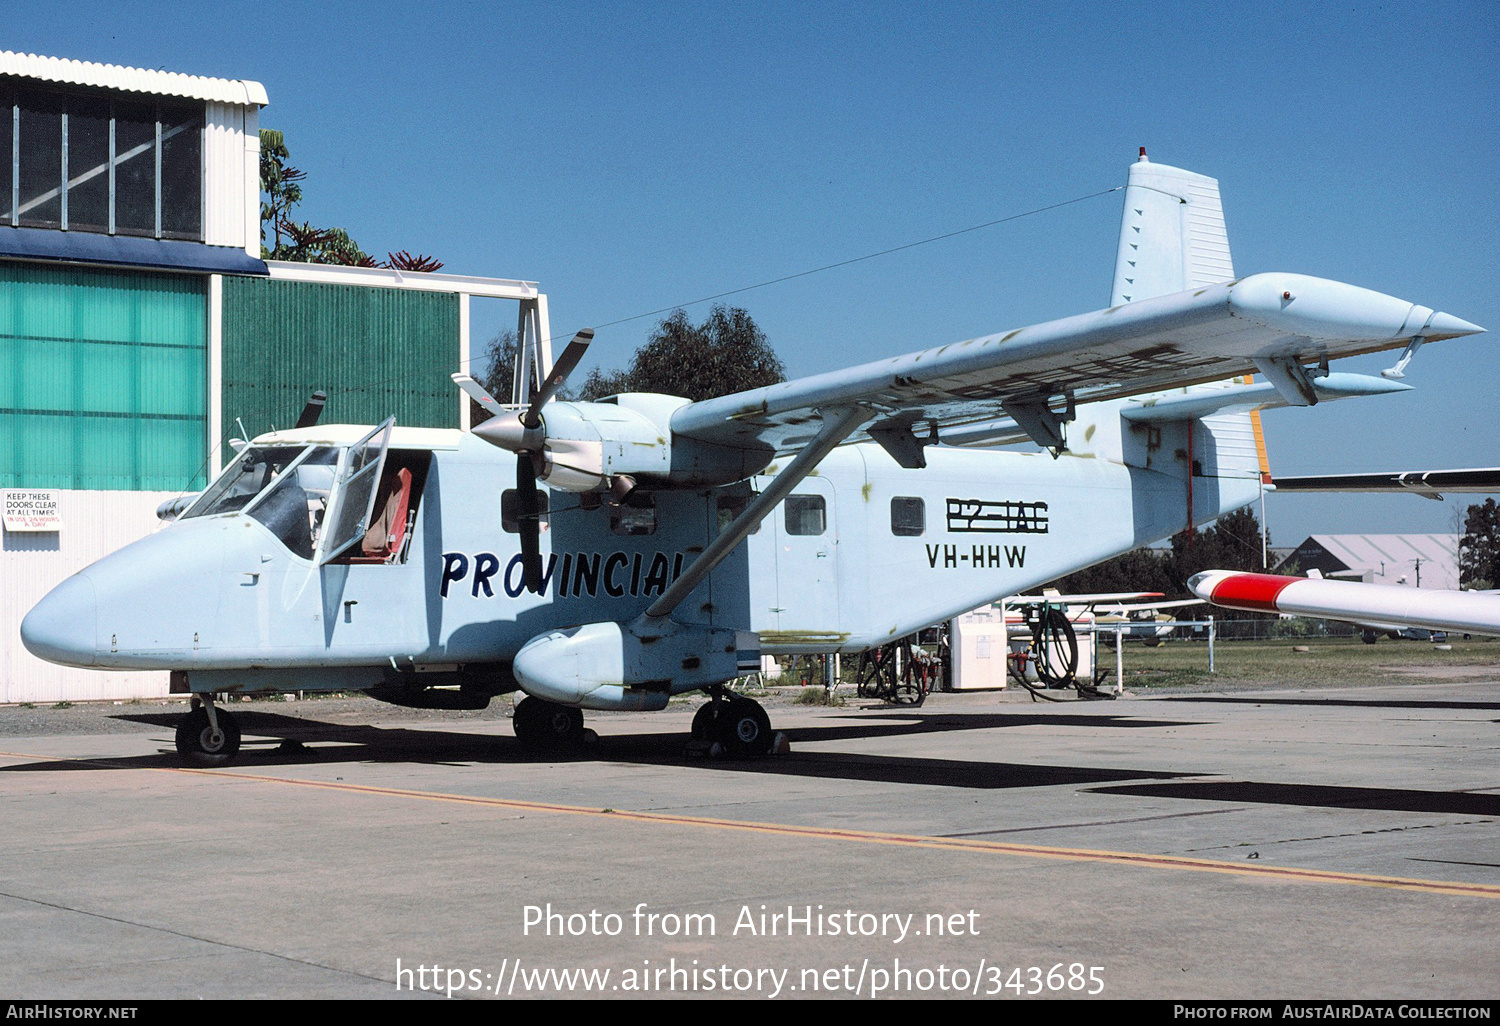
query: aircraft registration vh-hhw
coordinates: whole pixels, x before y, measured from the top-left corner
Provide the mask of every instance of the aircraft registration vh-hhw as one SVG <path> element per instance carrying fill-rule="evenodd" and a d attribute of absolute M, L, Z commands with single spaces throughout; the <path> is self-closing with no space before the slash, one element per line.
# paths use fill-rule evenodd
<path fill-rule="evenodd" d="M 472 431 L 317 425 L 259 436 L 170 525 L 65 579 L 27 615 L 20 630 L 27 649 L 46 660 L 80 667 L 166 669 L 197 701 L 177 729 L 177 749 L 194 764 L 223 765 L 239 751 L 239 729 L 214 695 L 357 689 L 385 701 L 419 707 L 476 708 L 519 688 L 513 728 L 524 743 L 560 743 L 585 737 L 581 710 L 661 710 L 676 693 L 707 692 L 693 731 L 741 757 L 766 753 L 774 738 L 764 709 L 724 686 L 769 654 L 858 652 L 1217 517 L 1258 497 L 1264 468 L 1258 409 L 1403 390 L 1399 372 L 1420 345 L 1483 330 L 1459 318 L 1356 286 L 1284 272 L 1235 279 L 1216 180 L 1144 159 L 1130 168 L 1111 304 L 1106 309 L 701 402 L 660 394 L 622 394 L 592 403 L 554 399 L 593 334 L 582 332 L 532 390 L 522 374 L 518 406 L 503 407 L 463 374 L 454 378 L 495 414 Z M 1405 346 L 1400 362 L 1381 378 L 1328 371 L 1329 359 Z M 1029 439 L 1041 452 L 990 449 Z"/>

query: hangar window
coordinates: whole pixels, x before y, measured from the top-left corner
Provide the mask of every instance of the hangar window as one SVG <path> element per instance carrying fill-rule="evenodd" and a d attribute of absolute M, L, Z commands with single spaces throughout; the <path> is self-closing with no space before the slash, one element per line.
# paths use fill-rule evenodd
<path fill-rule="evenodd" d="M 898 496 L 891 499 L 891 528 L 893 535 L 903 537 L 921 536 L 925 530 L 925 503 L 921 497 L 904 497 Z"/>
<path fill-rule="evenodd" d="M 803 536 L 823 535 L 826 527 L 826 506 L 824 498 L 819 495 L 795 495 L 789 495 L 785 502 L 785 528 L 788 535 Z"/>
<path fill-rule="evenodd" d="M 14 146 L 14 122 L 16 115 L 14 97 L 11 90 L 0 84 L 0 211 L 7 212 L 0 222 L 10 226 L 14 223 L 9 213 L 14 207 L 13 200 Z"/>
<path fill-rule="evenodd" d="M 0 224 L 202 241 L 204 104 L 117 99 L 100 92 L 65 93 L 56 90 L 26 88 L 0 92 L 0 165 Z"/>

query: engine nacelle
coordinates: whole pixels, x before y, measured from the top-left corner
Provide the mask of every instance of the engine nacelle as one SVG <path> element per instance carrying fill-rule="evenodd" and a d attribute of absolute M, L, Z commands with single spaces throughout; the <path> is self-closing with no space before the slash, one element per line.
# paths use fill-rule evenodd
<path fill-rule="evenodd" d="M 674 439 L 670 424 L 674 412 L 690 402 L 681 397 L 650 393 L 624 393 L 599 402 L 549 402 L 543 407 L 540 426 L 525 428 L 520 411 L 503 413 L 474 427 L 473 434 L 511 452 L 543 453 L 539 479 L 550 487 L 571 492 L 604 491 L 620 477 L 650 487 L 695 487 L 724 485 L 747 479 L 765 468 L 775 456 L 774 450 L 715 445 L 688 438 Z"/>
<path fill-rule="evenodd" d="M 760 648 L 758 635 L 746 631 L 679 624 L 671 620 L 642 618 L 632 623 L 603 622 L 546 632 L 526 642 L 514 659 L 513 672 L 522 689 L 529 695 L 571 707 L 614 710 L 654 710 L 664 708 L 671 695 L 701 689 L 759 669 Z"/>

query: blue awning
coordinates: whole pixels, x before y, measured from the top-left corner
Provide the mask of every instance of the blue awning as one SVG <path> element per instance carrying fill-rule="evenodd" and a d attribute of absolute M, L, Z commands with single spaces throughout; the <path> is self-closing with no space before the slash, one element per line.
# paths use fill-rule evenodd
<path fill-rule="evenodd" d="M 184 241 L 108 235 L 86 232 L 0 226 L 0 259 L 23 259 L 74 262 L 178 271 L 268 276 L 265 262 L 250 256 L 242 249 Z"/>

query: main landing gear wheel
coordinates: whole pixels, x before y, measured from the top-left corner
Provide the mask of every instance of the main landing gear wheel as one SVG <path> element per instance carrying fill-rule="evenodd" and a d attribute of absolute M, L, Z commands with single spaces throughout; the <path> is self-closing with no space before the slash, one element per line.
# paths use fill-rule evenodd
<path fill-rule="evenodd" d="M 717 714 L 713 722 L 718 741 L 729 755 L 742 758 L 763 756 L 769 753 L 774 743 L 774 736 L 768 715 L 758 703 L 746 698 L 736 697 L 724 702 L 710 703 L 724 706 Z"/>
<path fill-rule="evenodd" d="M 516 705 L 513 717 L 513 728 L 517 737 L 525 746 L 535 749 L 555 748 L 581 743 L 586 737 L 582 712 L 577 709 L 533 697 L 526 697 Z"/>
<path fill-rule="evenodd" d="M 691 729 L 691 735 L 695 741 L 712 741 L 718 738 L 718 720 L 728 702 L 724 700 L 713 699 L 699 708 L 693 718 Z"/>
<path fill-rule="evenodd" d="M 175 739 L 177 751 L 190 763 L 198 766 L 215 767 L 227 765 L 236 757 L 240 749 L 241 735 L 235 717 L 222 709 L 214 710 L 219 729 L 214 729 L 206 709 L 200 706 L 193 709 L 178 722 Z"/>

